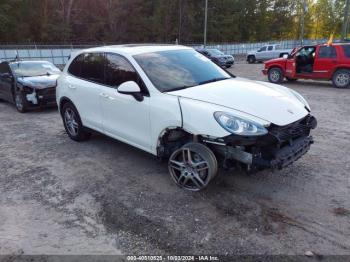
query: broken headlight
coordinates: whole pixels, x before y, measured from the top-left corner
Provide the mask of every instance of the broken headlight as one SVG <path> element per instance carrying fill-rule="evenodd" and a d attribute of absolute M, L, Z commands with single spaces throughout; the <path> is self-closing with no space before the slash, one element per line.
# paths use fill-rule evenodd
<path fill-rule="evenodd" d="M 263 126 L 259 124 L 249 120 L 243 119 L 239 117 L 223 112 L 214 112 L 214 117 L 219 124 L 227 131 L 234 134 L 238 135 L 247 136 L 260 136 L 264 135 L 268 133 L 267 129 Z"/>

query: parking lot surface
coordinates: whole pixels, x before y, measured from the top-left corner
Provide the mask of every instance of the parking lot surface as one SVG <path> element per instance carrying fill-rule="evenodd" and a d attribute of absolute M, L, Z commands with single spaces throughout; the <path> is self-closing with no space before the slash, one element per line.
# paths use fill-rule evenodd
<path fill-rule="evenodd" d="M 58 111 L 54 109 L 19 114 L 12 105 L 0 101 L 0 254 L 183 254 L 302 254 L 309 250 L 319 254 L 350 254 L 350 90 L 337 90 L 328 82 L 299 81 L 291 84 L 282 83 L 299 92 L 307 98 L 319 123 L 318 128 L 313 132 L 315 143 L 308 154 L 288 168 L 274 172 L 266 171 L 251 175 L 238 171 L 221 171 L 217 179 L 204 192 L 192 193 L 181 190 L 172 182 L 165 163 L 160 163 L 152 156 L 127 145 L 98 134 L 93 135 L 89 141 L 81 143 L 72 142 L 65 133 Z M 262 65 L 237 64 L 230 70 L 235 74 L 245 78 L 267 81 L 261 73 Z"/>

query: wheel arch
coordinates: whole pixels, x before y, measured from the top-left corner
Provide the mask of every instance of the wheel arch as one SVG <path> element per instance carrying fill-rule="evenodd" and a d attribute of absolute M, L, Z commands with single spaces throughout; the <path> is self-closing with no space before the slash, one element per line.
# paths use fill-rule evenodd
<path fill-rule="evenodd" d="M 349 70 L 350 72 L 350 66 L 346 65 L 340 65 L 336 67 L 335 67 L 331 73 L 331 76 L 329 77 L 333 78 L 334 75 L 337 71 L 342 70 Z"/>
<path fill-rule="evenodd" d="M 66 103 L 70 103 L 73 104 L 74 107 L 76 108 L 76 107 L 72 101 L 72 100 L 67 97 L 61 97 L 59 101 L 59 106 L 58 104 L 59 111 L 62 117 L 62 111 L 63 107 Z"/>
<path fill-rule="evenodd" d="M 195 135 L 179 126 L 170 126 L 162 130 L 158 137 L 156 151 L 157 149 L 157 155 L 160 159 L 164 159 L 170 157 L 172 153 L 176 150 L 180 148 L 187 143 L 191 142 L 196 141 L 196 135 Z"/>
<path fill-rule="evenodd" d="M 268 71 L 268 72 L 273 69 L 276 68 L 280 69 L 282 71 L 283 75 L 284 76 L 285 76 L 285 72 L 284 68 L 280 65 L 276 64 L 273 64 L 269 66 Z"/>

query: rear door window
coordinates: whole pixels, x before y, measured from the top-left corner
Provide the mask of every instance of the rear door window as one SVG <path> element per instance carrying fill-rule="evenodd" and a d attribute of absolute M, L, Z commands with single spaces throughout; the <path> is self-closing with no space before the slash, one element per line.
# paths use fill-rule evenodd
<path fill-rule="evenodd" d="M 88 54 L 84 54 L 84 60 L 82 65 L 81 74 L 81 78 L 97 83 L 104 84 L 105 77 L 104 75 L 105 57 L 103 53 L 86 53 Z"/>
<path fill-rule="evenodd" d="M 336 50 L 334 46 L 321 46 L 319 52 L 319 58 L 336 58 L 337 56 Z"/>
<path fill-rule="evenodd" d="M 273 50 L 273 46 L 269 46 L 268 49 L 268 51 L 272 51 Z"/>

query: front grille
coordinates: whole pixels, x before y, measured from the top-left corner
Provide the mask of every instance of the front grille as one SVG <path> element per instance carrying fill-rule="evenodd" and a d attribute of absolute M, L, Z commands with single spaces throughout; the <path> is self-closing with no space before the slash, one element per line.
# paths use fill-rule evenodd
<path fill-rule="evenodd" d="M 309 115 L 304 118 L 300 120 L 286 126 L 279 126 L 275 125 L 271 126 L 269 130 L 270 134 L 277 138 L 280 142 L 282 142 L 292 140 L 300 137 L 309 135 L 310 134 L 310 130 L 316 127 L 316 120 L 313 116 Z"/>

